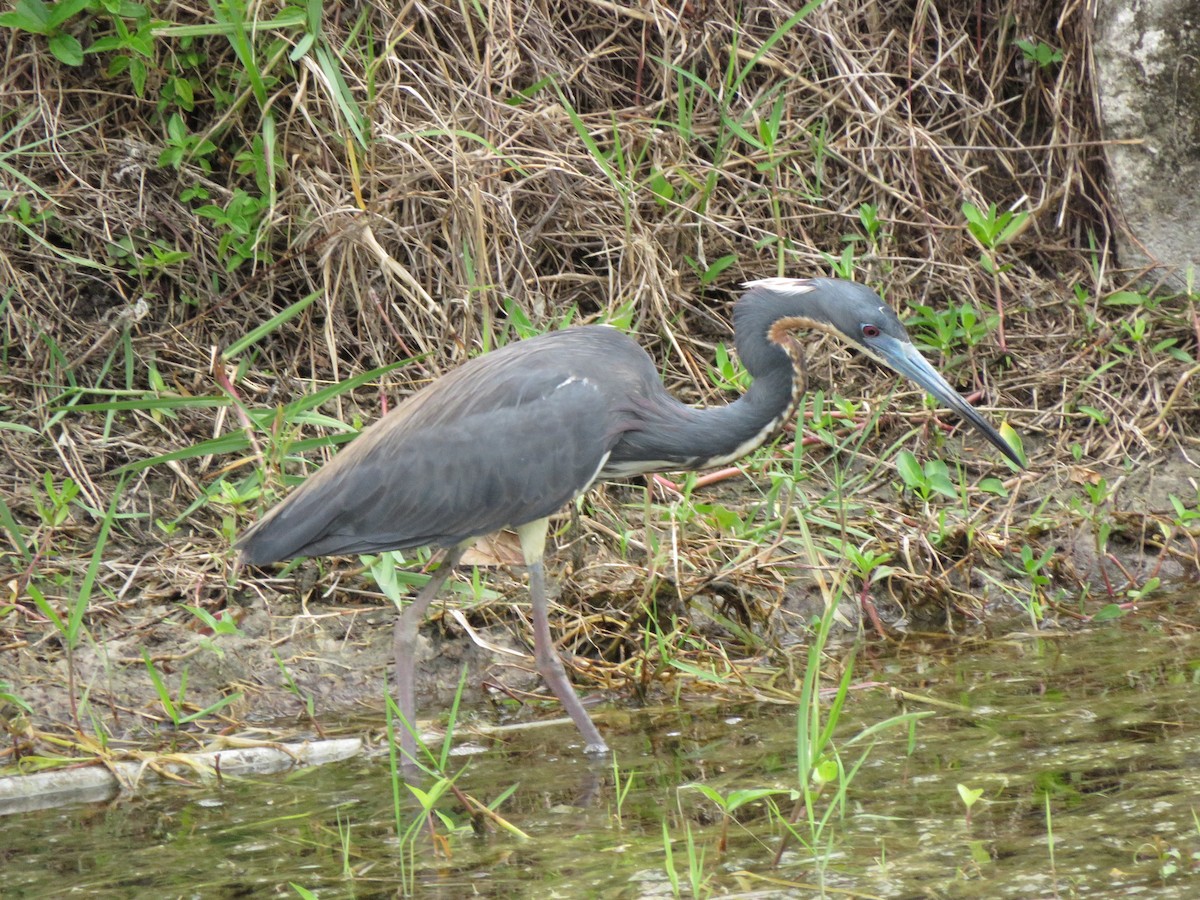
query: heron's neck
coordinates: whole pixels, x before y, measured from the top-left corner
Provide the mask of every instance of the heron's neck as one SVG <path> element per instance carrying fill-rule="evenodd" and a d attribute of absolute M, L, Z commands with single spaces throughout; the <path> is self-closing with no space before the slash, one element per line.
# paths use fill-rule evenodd
<path fill-rule="evenodd" d="M 786 347 L 769 339 L 770 329 L 784 318 L 777 309 L 735 307 L 735 341 L 742 363 L 754 379 L 746 394 L 726 406 L 699 408 L 689 407 L 664 394 L 645 418 L 645 426 L 626 433 L 613 451 L 603 473 L 609 477 L 657 471 L 705 468 L 729 463 L 747 454 L 771 438 L 794 413 L 804 389 L 795 367 L 800 361 L 800 346 L 789 341 Z"/>
<path fill-rule="evenodd" d="M 703 408 L 689 408 L 688 425 L 679 432 L 682 450 L 692 447 L 688 468 L 706 468 L 728 464 L 748 454 L 773 437 L 794 414 L 803 393 L 804 385 L 784 353 L 784 363 L 757 376 L 743 396 L 728 405 Z M 697 456 L 696 449 L 703 447 L 704 456 Z"/>

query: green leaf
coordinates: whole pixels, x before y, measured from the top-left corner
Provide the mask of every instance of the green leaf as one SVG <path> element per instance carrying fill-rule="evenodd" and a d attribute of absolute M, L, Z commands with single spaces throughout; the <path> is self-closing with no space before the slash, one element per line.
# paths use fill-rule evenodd
<path fill-rule="evenodd" d="M 1007 497 L 1008 493 L 1003 483 L 1000 479 L 993 477 L 983 478 L 979 483 L 978 487 L 982 492 L 993 494 L 1002 497 Z"/>
<path fill-rule="evenodd" d="M 64 64 L 75 67 L 82 65 L 84 57 L 82 46 L 74 36 L 67 34 L 56 34 L 49 39 L 49 47 L 53 55 Z"/>
<path fill-rule="evenodd" d="M 1017 455 L 1023 464 L 1028 464 L 1028 458 L 1025 453 L 1023 446 L 1023 442 L 1018 432 L 1006 421 L 1001 423 L 999 430 L 1001 437 L 1016 451 Z"/>
<path fill-rule="evenodd" d="M 239 634 L 240 631 L 235 620 L 231 618 L 218 619 L 206 610 L 200 607 L 191 606 L 185 604 L 184 608 L 201 620 L 215 635 L 226 634 Z"/>
<path fill-rule="evenodd" d="M 1158 577 L 1151 577 L 1143 584 L 1141 588 L 1131 589 L 1126 592 L 1127 596 L 1134 600 L 1139 600 L 1158 590 L 1161 585 L 1161 579 Z"/>
<path fill-rule="evenodd" d="M 812 781 L 818 785 L 824 785 L 836 781 L 839 771 L 838 763 L 835 759 L 825 758 L 812 770 Z"/>
<path fill-rule="evenodd" d="M 660 204 L 665 207 L 675 196 L 675 189 L 664 173 L 660 171 L 654 174 L 650 180 L 649 185 L 651 190 Z"/>
<path fill-rule="evenodd" d="M 46 35 L 50 29 L 50 8 L 40 0 L 18 0 L 13 10 L 6 13 L 0 14 L 0 26 L 23 30 L 32 33 Z"/>
<path fill-rule="evenodd" d="M 1138 306 L 1146 304 L 1149 301 L 1146 295 L 1138 292 L 1130 291 L 1117 291 L 1102 300 L 1104 306 Z"/>
<path fill-rule="evenodd" d="M 37 430 L 29 426 L 19 423 L 0 421 L 0 430 L 7 430 L 19 433 L 34 435 L 38 433 Z"/>
<path fill-rule="evenodd" d="M 1026 221 L 1029 217 L 1029 213 L 1025 212 L 1015 214 L 1011 213 L 1006 213 L 1005 218 L 1001 220 L 1001 228 L 998 235 L 995 238 L 994 243 L 998 245 L 1006 242 L 1022 230 Z"/>
<path fill-rule="evenodd" d="M 304 35 L 297 43 L 295 47 L 289 55 L 289 60 L 294 62 L 306 55 L 316 42 L 316 36 L 310 33 Z"/>
<path fill-rule="evenodd" d="M 66 631 L 66 624 L 46 598 L 41 590 L 30 582 L 26 587 L 26 591 L 33 600 L 36 607 L 45 617 L 51 621 L 59 632 L 65 635 Z"/>
<path fill-rule="evenodd" d="M 717 259 L 701 273 L 700 278 L 702 285 L 709 285 L 726 269 L 734 263 L 737 259 L 736 254 L 728 254 Z"/>
<path fill-rule="evenodd" d="M 709 670 L 704 669 L 696 665 L 677 658 L 673 658 L 668 661 L 671 666 L 690 675 L 700 681 L 715 684 L 726 684 L 728 679 L 719 673 Z"/>
<path fill-rule="evenodd" d="M 964 202 L 961 208 L 962 212 L 968 223 L 973 233 L 977 233 L 976 229 L 985 234 L 988 232 L 988 224 L 980 210 L 973 204 L 969 202 Z"/>
<path fill-rule="evenodd" d="M 245 335 L 232 343 L 221 352 L 222 359 L 230 359 L 268 335 L 283 324 L 297 316 L 317 299 L 323 295 L 323 291 L 316 291 L 295 302 L 284 310 L 267 321 L 258 325 Z M 219 207 L 211 208 L 219 211 Z M 198 214 L 202 211 L 197 209 Z"/>
<path fill-rule="evenodd" d="M 143 647 L 142 654 L 146 669 L 164 710 L 173 721 L 178 720 L 178 712 L 164 681 L 154 665 L 147 650 Z"/>
<path fill-rule="evenodd" d="M 960 783 L 957 786 L 957 791 L 968 811 L 983 794 L 983 789 L 971 789 Z"/>
<path fill-rule="evenodd" d="M 174 92 L 176 101 L 184 110 L 191 111 L 194 107 L 194 92 L 192 83 L 189 79 L 180 77 L 174 77 L 171 82 Z M 196 152 L 200 152 L 204 147 L 199 147 Z"/>
<path fill-rule="evenodd" d="M 930 474 L 928 481 L 929 486 L 936 492 L 951 498 L 957 497 L 957 492 L 953 483 L 947 474 L 942 472 L 935 472 Z"/>
<path fill-rule="evenodd" d="M 318 44 L 314 51 L 314 55 L 330 87 L 337 107 L 342 115 L 342 119 L 351 131 L 360 147 L 367 148 L 368 142 L 369 122 L 358 106 L 355 94 L 350 89 L 344 77 L 340 64 L 325 47 Z"/>
<path fill-rule="evenodd" d="M 545 76 L 527 87 L 520 90 L 515 94 L 505 99 L 504 104 L 511 106 L 519 106 L 525 103 L 546 87 L 553 86 L 554 82 L 553 76 Z"/>
<path fill-rule="evenodd" d="M 736 512 L 721 504 L 695 504 L 696 512 L 708 518 L 721 531 L 727 533 L 735 533 L 743 524 L 741 516 Z"/>
<path fill-rule="evenodd" d="M 726 800 L 716 791 L 707 785 L 699 783 L 691 783 L 682 787 L 685 788 L 691 788 L 700 792 L 720 808 L 726 810 Z"/>
<path fill-rule="evenodd" d="M 911 488 L 925 484 L 924 474 L 914 455 L 909 451 L 900 451 L 896 459 L 897 470 L 905 484 Z"/>
<path fill-rule="evenodd" d="M 730 791 L 727 800 L 726 812 L 731 813 L 744 805 L 777 795 L 785 795 L 793 793 L 787 789 L 777 788 L 752 788 L 748 789 L 737 789 Z"/>
<path fill-rule="evenodd" d="M 92 0 L 58 0 L 52 7 L 49 13 L 48 24 L 53 31 L 70 19 L 87 9 Z"/>
<path fill-rule="evenodd" d="M 0 703 L 7 702 L 19 708 L 28 714 L 32 714 L 33 710 L 31 706 L 18 696 L 12 693 L 12 686 L 5 682 L 0 680 Z"/>

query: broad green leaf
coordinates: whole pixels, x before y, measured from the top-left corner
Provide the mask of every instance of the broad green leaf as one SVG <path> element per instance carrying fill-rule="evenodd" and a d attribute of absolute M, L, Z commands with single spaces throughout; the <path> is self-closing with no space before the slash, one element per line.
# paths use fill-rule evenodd
<path fill-rule="evenodd" d="M 59 34 L 49 38 L 49 48 L 55 57 L 65 64 L 76 67 L 82 65 L 84 57 L 82 46 L 74 36 L 67 34 Z"/>
<path fill-rule="evenodd" d="M 46 34 L 50 29 L 50 8 L 40 0 L 18 0 L 12 11 L 0 14 L 0 26 L 23 30 L 37 34 Z"/>
<path fill-rule="evenodd" d="M 897 469 L 902 479 L 908 487 L 923 485 L 925 481 L 924 473 L 914 455 L 910 451 L 904 450 L 897 455 L 896 462 Z"/>
<path fill-rule="evenodd" d="M 51 29 L 56 29 L 75 16 L 88 8 L 93 0 L 58 0 L 51 8 L 48 19 L 48 24 Z"/>

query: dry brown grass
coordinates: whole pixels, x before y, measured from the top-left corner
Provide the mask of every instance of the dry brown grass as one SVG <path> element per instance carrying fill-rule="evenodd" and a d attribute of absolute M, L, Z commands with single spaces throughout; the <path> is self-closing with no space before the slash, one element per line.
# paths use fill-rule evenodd
<path fill-rule="evenodd" d="M 56 64 L 41 38 L 0 29 L 0 297 L 4 313 L 3 419 L 32 431 L 1 430 L 3 495 L 24 536 L 4 549 L 7 596 L 0 641 L 28 665 L 57 656 L 24 591 L 31 582 L 63 605 L 86 567 L 101 511 L 112 497 L 118 468 L 237 430 L 229 407 L 62 413 L 62 403 L 105 399 L 74 388 L 147 392 L 152 364 L 166 392 L 218 396 L 211 362 L 246 331 L 313 291 L 320 299 L 240 358 L 239 397 L 264 408 L 410 355 L 419 360 L 321 410 L 346 421 L 377 418 L 382 405 L 497 341 L 508 297 L 544 328 L 575 306 L 585 319 L 631 304 L 640 341 L 661 359 L 669 385 L 691 402 L 720 402 L 706 372 L 738 282 L 752 277 L 825 273 L 849 236 L 864 238 L 858 207 L 874 204 L 884 227 L 876 244 L 858 243 L 857 277 L 880 287 L 896 309 L 975 302 L 983 315 L 1004 304 L 1008 354 L 1000 354 L 994 333 L 973 351 L 938 361 L 962 387 L 983 386 L 987 403 L 1022 433 L 1033 466 L 1008 482 L 1009 500 L 981 504 L 957 546 L 928 541 L 929 518 L 898 500 L 888 468 L 873 480 L 879 515 L 852 519 L 901 569 L 890 584 L 897 602 L 978 609 L 980 583 L 972 569 L 1014 556 L 1025 543 L 1055 547 L 1059 586 L 1103 593 L 1102 559 L 1086 553 L 1093 525 L 1066 504 L 1084 481 L 1136 479 L 1105 506 L 1128 539 L 1124 564 L 1132 580 L 1196 570 L 1195 538 L 1171 523 L 1166 492 L 1196 505 L 1193 452 L 1200 418 L 1186 363 L 1152 348 L 1165 339 L 1196 357 L 1196 308 L 1174 298 L 1155 306 L 1111 307 L 1101 300 L 1141 274 L 1119 271 L 1111 253 L 1102 150 L 1093 107 L 1088 12 L 1082 3 L 833 3 L 763 47 L 794 9 L 790 4 L 648 3 L 497 3 L 345 4 L 327 8 L 323 32 L 370 130 L 364 146 L 350 136 L 332 86 L 311 56 L 288 63 L 300 29 L 278 29 L 258 39 L 276 145 L 273 201 L 259 227 L 261 258 L 227 272 L 220 228 L 179 195 L 198 184 L 221 206 L 239 190 L 265 197 L 239 153 L 253 154 L 265 118 L 228 39 L 197 38 L 198 65 L 182 64 L 183 40 L 160 37 L 144 98 L 96 57 L 78 70 Z M 184 601 L 221 609 L 229 602 L 228 534 L 254 512 L 200 499 L 216 480 L 249 478 L 257 459 L 224 455 L 160 464 L 134 474 L 120 502 L 125 519 L 115 531 L 87 626 L 99 638 L 134 625 L 150 633 Z M 798 580 L 786 536 L 743 544 L 696 524 L 665 572 L 685 597 L 714 581 L 759 580 L 770 598 Z M 893 412 L 867 447 L 914 427 L 938 431 L 914 394 L 888 399 L 892 380 L 820 343 L 809 365 L 814 381 Z M 158 103 L 171 73 L 195 76 L 198 92 L 186 128 L 216 143 L 209 172 L 195 158 L 177 171 L 158 164 L 172 107 Z M 983 271 L 959 208 L 964 202 L 1030 211 L 1029 225 L 1000 255 L 1007 268 L 996 280 Z M 79 484 L 83 503 L 54 527 L 38 517 L 33 494 L 44 473 Z M 628 494 L 598 497 L 587 546 L 611 560 Z M 1063 49 L 1062 62 L 1042 70 L 1026 62 L 1012 41 L 1029 35 Z M 127 240 L 146 258 L 151 241 L 186 257 L 161 267 L 138 267 L 112 248 Z M 745 142 L 729 120 L 755 135 L 778 102 L 781 128 L 772 153 Z M 177 26 L 206 22 L 198 8 L 170 2 L 156 12 Z M 621 150 L 634 167 L 603 166 L 578 132 L 574 115 L 601 151 Z M 737 260 L 706 288 L 695 270 L 732 253 Z M 1174 459 L 1178 482 L 1147 484 L 1149 466 Z M 805 493 L 829 490 L 819 449 Z M 1150 339 L 1131 342 L 1122 330 L 1139 316 L 1150 321 Z M 670 180 L 676 195 L 664 204 L 650 187 L 655 174 Z M 279 585 L 252 579 L 239 593 L 268 598 Z M 723 88 L 729 68 L 748 71 L 736 92 Z M 168 538 L 154 523 L 179 519 L 181 529 Z M 1105 574 L 1119 594 L 1126 577 L 1110 566 Z M 339 577 L 324 569 L 317 598 Z M 680 106 L 693 101 L 690 126 L 681 125 Z"/>

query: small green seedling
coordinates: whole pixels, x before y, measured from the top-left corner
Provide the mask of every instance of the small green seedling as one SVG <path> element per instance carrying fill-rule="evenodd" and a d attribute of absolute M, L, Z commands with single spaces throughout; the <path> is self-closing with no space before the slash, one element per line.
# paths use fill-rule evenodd
<path fill-rule="evenodd" d="M 853 280 L 856 264 L 855 248 L 852 242 L 848 242 L 839 256 L 836 257 L 821 250 L 821 255 L 830 267 L 833 275 L 846 280 Z"/>
<path fill-rule="evenodd" d="M 1044 615 L 1046 606 L 1045 599 L 1045 589 L 1050 583 L 1050 577 L 1043 571 L 1053 555 L 1055 548 L 1049 547 L 1038 556 L 1030 545 L 1026 545 L 1021 548 L 1020 555 L 1021 569 L 1011 566 L 1013 571 L 1023 574 L 1029 579 L 1030 587 L 1028 599 L 1025 605 L 1030 617 L 1031 626 L 1037 627 Z"/>
<path fill-rule="evenodd" d="M 60 488 L 56 487 L 51 473 L 47 470 L 43 477 L 44 494 L 35 487 L 32 492 L 35 507 L 43 524 L 49 528 L 55 528 L 64 523 L 70 515 L 70 507 L 79 495 L 81 488 L 70 478 L 64 479 Z"/>
<path fill-rule="evenodd" d="M 998 327 L 999 318 L 995 315 L 981 316 L 972 304 L 964 303 L 956 307 L 952 306 L 940 309 L 918 303 L 913 307 L 915 314 L 909 321 L 910 326 L 918 330 L 920 341 L 924 347 L 950 357 L 962 347 L 971 349 L 981 344 L 986 337 Z"/>
<path fill-rule="evenodd" d="M 320 730 L 317 725 L 315 713 L 315 700 L 312 694 L 301 689 L 295 681 L 282 658 L 276 649 L 272 648 L 272 652 L 279 668 L 286 688 L 290 692 L 304 703 L 305 709 L 310 721 Z"/>
<path fill-rule="evenodd" d="M 690 822 L 685 822 L 685 846 L 688 862 L 688 896 L 699 899 L 711 895 L 711 890 L 707 884 L 708 878 L 704 873 L 704 850 L 697 847 Z M 662 836 L 664 856 L 664 866 L 671 888 L 672 896 L 679 899 L 685 896 L 677 869 L 667 820 L 663 818 L 662 823 Z"/>
<path fill-rule="evenodd" d="M 233 616 L 227 609 L 220 619 L 200 607 L 185 605 L 183 606 L 203 623 L 212 632 L 212 638 L 203 638 L 200 643 L 203 648 L 216 654 L 219 658 L 223 658 L 225 652 L 213 638 L 223 635 L 242 635 Z"/>
<path fill-rule="evenodd" d="M 160 705 L 177 731 L 184 725 L 213 714 L 242 697 L 241 692 L 223 697 L 215 703 L 199 711 L 185 714 L 186 694 L 188 683 L 188 670 L 185 666 L 181 674 L 178 696 L 173 698 L 162 675 L 157 669 L 147 651 L 143 648 L 142 653 L 145 666 L 160 700 Z"/>
<path fill-rule="evenodd" d="M 722 273 L 737 261 L 737 254 L 726 254 L 713 261 L 712 263 L 706 264 L 689 256 L 684 257 L 686 262 L 690 265 L 697 275 L 702 286 L 707 287 L 717 280 Z"/>
<path fill-rule="evenodd" d="M 8 683 L 4 681 L 0 681 L 0 709 L 5 704 L 11 704 L 27 714 L 32 714 L 33 710 L 31 706 L 13 692 L 12 686 Z"/>
<path fill-rule="evenodd" d="M 709 367 L 709 374 L 710 380 L 714 386 L 723 391 L 736 392 L 742 393 L 748 388 L 751 380 L 749 374 L 740 363 L 732 356 L 724 343 L 718 343 L 714 351 L 715 365 Z"/>
<path fill-rule="evenodd" d="M 636 771 L 632 771 L 627 774 L 623 773 L 618 763 L 617 753 L 613 752 L 612 757 L 613 786 L 616 805 L 615 817 L 618 829 L 623 827 L 623 817 L 624 803 L 638 776 Z"/>
<path fill-rule="evenodd" d="M 878 207 L 864 202 L 858 209 L 859 219 L 866 233 L 868 243 L 871 248 L 875 249 L 883 236 L 882 223 L 878 215 Z"/>
<path fill-rule="evenodd" d="M 998 344 L 1002 352 L 1007 352 L 1005 332 L 1005 315 L 1000 286 L 1000 274 L 1011 266 L 999 264 L 997 257 L 999 249 L 1018 235 L 1031 220 L 1028 212 L 1015 212 L 1011 210 L 999 212 L 995 204 L 989 204 L 986 212 L 968 201 L 962 205 L 962 211 L 966 219 L 969 232 L 981 248 L 980 265 L 992 278 L 997 317 Z"/>
<path fill-rule="evenodd" d="M 895 567 L 885 565 L 894 555 L 888 551 L 879 552 L 857 548 L 847 542 L 843 542 L 842 548 L 846 558 L 855 569 L 855 573 L 862 582 L 866 586 L 886 577 L 896 571 Z"/>
<path fill-rule="evenodd" d="M 800 796 L 796 790 L 776 788 L 762 788 L 734 789 L 723 795 L 706 784 L 698 783 L 691 783 L 681 786 L 680 790 L 692 789 L 701 793 L 721 810 L 723 818 L 722 828 L 718 843 L 718 851 L 723 853 L 727 846 L 728 831 L 730 822 L 735 821 L 734 813 L 743 806 L 770 798 L 786 796 L 794 800 Z"/>
<path fill-rule="evenodd" d="M 1139 588 L 1132 587 L 1126 590 L 1126 595 L 1131 602 L 1137 602 L 1145 599 L 1162 585 L 1160 577 L 1151 577 Z"/>
<path fill-rule="evenodd" d="M 1186 530 L 1193 528 L 1200 524 L 1200 504 L 1188 507 L 1175 495 L 1171 494 L 1168 498 L 1176 514 L 1173 524 Z"/>
<path fill-rule="evenodd" d="M 1040 41 L 1025 39 L 1018 39 L 1015 43 L 1022 53 L 1025 59 L 1035 64 L 1041 68 L 1047 68 L 1063 60 L 1063 51 Z"/>
<path fill-rule="evenodd" d="M 961 208 L 971 234 L 983 251 L 980 262 L 989 275 L 1005 270 L 996 263 L 995 255 L 997 250 L 1014 238 L 1023 230 L 1029 220 L 1029 212 L 1015 212 L 1011 210 L 1000 212 L 995 204 L 989 204 L 986 212 L 969 202 L 964 202 Z"/>
<path fill-rule="evenodd" d="M 922 466 L 911 452 L 906 450 L 899 453 L 896 460 L 897 470 L 906 488 L 916 494 L 924 503 L 928 503 L 936 493 L 955 499 L 959 494 L 949 475 L 949 470 L 946 464 L 939 460 L 929 460 Z"/>
<path fill-rule="evenodd" d="M 973 807 L 983 794 L 983 789 L 972 789 L 960 783 L 957 786 L 957 791 L 965 808 L 965 821 L 968 828 L 970 827 Z"/>

